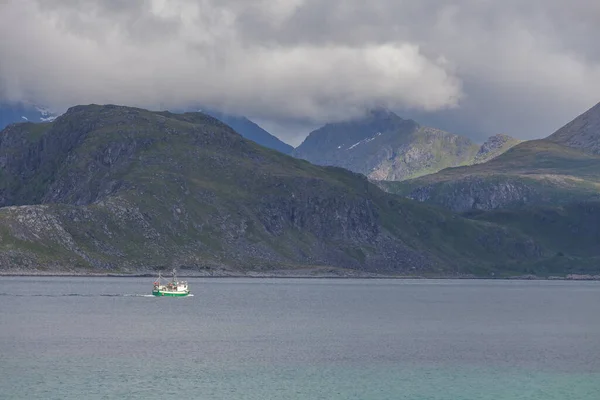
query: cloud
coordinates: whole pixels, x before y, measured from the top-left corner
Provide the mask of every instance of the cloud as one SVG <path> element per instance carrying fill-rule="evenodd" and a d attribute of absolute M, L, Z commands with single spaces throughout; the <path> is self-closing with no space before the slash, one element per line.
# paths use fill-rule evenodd
<path fill-rule="evenodd" d="M 383 105 L 419 121 L 479 139 L 500 131 L 524 138 L 543 137 L 600 100 L 600 50 L 595 41 L 600 35 L 600 3 L 587 0 L 506 0 L 502 2 L 483 0 L 201 0 L 0 0 L 0 36 L 9 39 L 0 41 L 0 100 L 27 100 L 59 108 L 82 103 L 119 103 L 154 108 L 182 107 L 193 103 L 249 116 L 282 129 L 284 138 L 296 143 L 305 133 L 298 128 L 350 117 L 371 106 Z"/>
<path fill-rule="evenodd" d="M 2 5 L 0 35 L 12 38 L 0 44 L 1 72 L 3 95 L 9 99 L 25 99 L 61 107 L 79 103 L 124 103 L 156 108 L 179 107 L 195 103 L 268 118 L 307 119 L 321 121 L 343 118 L 377 104 L 433 110 L 456 105 L 461 95 L 461 83 L 444 66 L 422 54 L 418 46 L 405 41 L 368 42 L 351 44 L 330 42 L 310 42 L 289 44 L 251 38 L 240 18 L 254 18 L 278 30 L 304 2 L 300 0 L 267 2 L 216 1 L 49 1 L 14 0 Z"/>

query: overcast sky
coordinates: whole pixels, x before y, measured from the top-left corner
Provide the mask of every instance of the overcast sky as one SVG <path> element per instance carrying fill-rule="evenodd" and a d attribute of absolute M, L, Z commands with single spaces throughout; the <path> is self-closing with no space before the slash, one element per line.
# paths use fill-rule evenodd
<path fill-rule="evenodd" d="M 492 134 L 507 133 L 523 139 L 546 136 L 600 100 L 600 0 L 171 0 L 0 0 L 0 101 L 29 101 L 61 110 L 74 104 L 113 103 L 159 109 L 184 107 L 197 104 L 251 117 L 291 144 L 297 145 L 313 126 L 358 115 L 366 108 L 382 105 L 427 125 L 466 135 L 478 141 Z"/>

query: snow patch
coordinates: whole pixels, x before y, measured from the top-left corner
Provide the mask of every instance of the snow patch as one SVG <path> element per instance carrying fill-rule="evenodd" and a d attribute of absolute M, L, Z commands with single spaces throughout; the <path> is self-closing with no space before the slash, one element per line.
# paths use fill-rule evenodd
<path fill-rule="evenodd" d="M 35 106 L 36 110 L 40 113 L 40 121 L 43 122 L 50 122 L 54 121 L 57 117 L 55 113 L 48 109 L 43 107 L 37 106 Z"/>
<path fill-rule="evenodd" d="M 55 114 L 48 109 L 42 107 L 36 106 L 36 110 L 43 116 L 46 117 L 50 117 L 54 115 Z"/>
<path fill-rule="evenodd" d="M 350 150 L 361 144 L 367 143 L 373 140 L 382 134 L 381 132 L 377 132 L 375 135 L 370 138 L 366 139 L 364 139 L 354 144 L 347 149 Z M 338 149 L 340 148 L 339 146 Z"/>
<path fill-rule="evenodd" d="M 336 148 L 341 149 L 342 146 L 341 145 Z"/>

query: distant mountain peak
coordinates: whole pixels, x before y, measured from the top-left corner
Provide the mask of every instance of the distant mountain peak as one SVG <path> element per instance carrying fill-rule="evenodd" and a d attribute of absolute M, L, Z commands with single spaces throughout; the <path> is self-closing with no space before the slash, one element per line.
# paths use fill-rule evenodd
<path fill-rule="evenodd" d="M 483 144 L 476 155 L 473 163 L 476 164 L 485 162 L 490 160 L 494 158 L 503 153 L 512 147 L 522 142 L 521 140 L 517 139 L 505 134 L 497 134 L 488 138 Z"/>
<path fill-rule="evenodd" d="M 391 116 L 400 118 L 398 115 L 386 107 L 379 106 L 377 107 L 368 109 L 366 113 L 367 116 L 371 116 L 377 118 L 384 118 L 389 117 Z"/>
<path fill-rule="evenodd" d="M 351 150 L 363 143 L 369 142 L 378 137 L 388 133 L 401 134 L 411 132 L 420 127 L 417 123 L 411 120 L 407 120 L 403 119 L 393 112 L 381 107 L 366 110 L 362 116 L 339 122 L 329 123 L 318 129 L 310 133 L 303 143 L 297 149 L 297 153 L 311 143 L 319 146 L 324 145 L 328 148 L 335 149 L 344 149 Z"/>
<path fill-rule="evenodd" d="M 285 154 L 290 154 L 293 150 L 292 146 L 284 142 L 251 120 L 244 116 L 238 116 L 214 111 L 204 110 L 203 112 L 214 117 L 215 118 L 228 125 L 241 135 L 246 138 L 266 147 L 279 151 Z"/>
<path fill-rule="evenodd" d="M 553 142 L 570 147 L 579 149 L 596 154 L 600 154 L 600 102 L 593 107 L 583 113 L 551 135 L 547 139 Z"/>
<path fill-rule="evenodd" d="M 409 119 L 405 119 L 401 117 L 393 111 L 387 108 L 383 107 L 368 108 L 364 113 L 359 116 L 352 119 L 345 121 L 340 122 L 343 123 L 350 123 L 348 124 L 359 122 L 371 122 L 378 121 L 381 123 L 397 123 L 408 122 L 416 125 L 416 122 Z"/>
<path fill-rule="evenodd" d="M 276 150 L 289 155 L 293 150 L 292 146 L 284 142 L 248 118 L 244 116 L 237 115 L 202 107 L 193 107 L 194 112 L 200 112 L 208 115 L 216 119 L 229 126 L 242 136 L 257 143 L 262 146 Z"/>
<path fill-rule="evenodd" d="M 26 102 L 19 102 L 17 103 L 0 103 L 0 130 L 6 126 L 14 123 L 31 122 L 52 122 L 57 116 L 58 114 L 49 109 L 41 106 Z"/>
<path fill-rule="evenodd" d="M 473 158 L 479 147 L 468 139 L 432 128 L 422 127 L 415 121 L 408 119 L 403 119 L 389 109 L 378 107 L 367 111 L 363 117 L 347 121 L 328 124 L 310 133 L 304 142 L 294 151 L 293 155 L 319 165 L 329 165 L 342 167 L 365 175 L 374 180 L 401 180 L 440 170 L 447 167 L 468 164 Z"/>

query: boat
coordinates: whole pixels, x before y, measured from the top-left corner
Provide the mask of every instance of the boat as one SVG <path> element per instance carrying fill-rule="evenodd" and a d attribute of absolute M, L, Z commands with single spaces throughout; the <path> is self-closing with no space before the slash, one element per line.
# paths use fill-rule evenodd
<path fill-rule="evenodd" d="M 173 269 L 173 277 L 171 281 L 163 284 L 163 278 L 160 272 L 157 279 L 154 283 L 152 294 L 155 296 L 168 296 L 175 297 L 188 296 L 190 292 L 187 281 L 178 281 L 176 275 L 176 271 L 177 270 Z"/>

